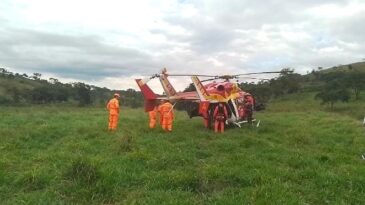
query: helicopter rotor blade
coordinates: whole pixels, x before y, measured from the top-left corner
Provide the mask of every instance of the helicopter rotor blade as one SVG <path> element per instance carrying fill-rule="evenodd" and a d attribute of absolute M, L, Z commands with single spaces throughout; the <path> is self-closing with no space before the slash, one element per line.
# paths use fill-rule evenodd
<path fill-rule="evenodd" d="M 237 79 L 247 79 L 260 80 L 271 80 L 268 78 L 264 78 L 250 77 L 237 77 Z"/>
<path fill-rule="evenodd" d="M 286 73 L 288 72 L 278 71 L 269 71 L 267 72 L 258 72 L 248 73 L 244 73 L 235 75 L 233 76 L 238 76 L 253 75 L 268 74 L 279 74 Z"/>
<path fill-rule="evenodd" d="M 205 82 L 219 79 L 220 78 L 211 78 L 209 79 L 201 80 L 201 82 Z"/>
<path fill-rule="evenodd" d="M 167 76 L 180 77 L 189 77 L 193 76 L 202 77 L 208 77 L 212 79 L 207 79 L 202 81 L 202 82 L 219 79 L 231 79 L 238 78 L 241 76 L 257 75 L 266 74 L 277 74 L 290 73 L 292 72 L 284 71 L 268 71 L 266 72 L 260 72 L 244 73 L 233 75 L 215 75 L 197 74 L 170 74 L 166 73 Z M 164 74 L 154 74 L 149 78 L 151 79 L 159 77 Z"/>
<path fill-rule="evenodd" d="M 168 76 L 181 77 L 189 77 L 193 76 L 202 77 L 219 77 L 216 75 L 212 75 L 196 74 L 167 74 Z"/>
<path fill-rule="evenodd" d="M 267 80 L 267 81 L 271 79 L 267 78 L 261 78 L 251 77 L 247 77 L 241 76 L 243 77 L 234 77 L 234 79 L 238 80 L 243 79 L 258 80 Z M 203 82 L 211 81 L 219 79 L 223 79 L 224 78 L 217 77 L 216 78 L 212 78 L 203 80 L 200 81 Z"/>

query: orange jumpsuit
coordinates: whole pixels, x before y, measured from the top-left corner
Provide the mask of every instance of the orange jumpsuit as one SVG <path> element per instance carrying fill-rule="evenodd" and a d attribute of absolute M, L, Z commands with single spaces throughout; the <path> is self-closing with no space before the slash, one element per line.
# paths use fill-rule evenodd
<path fill-rule="evenodd" d="M 162 129 L 166 131 L 172 131 L 172 125 L 174 117 L 173 108 L 172 104 L 170 102 L 166 102 L 161 105 L 160 106 L 160 111 L 162 116 L 162 120 L 161 125 L 162 125 Z"/>
<path fill-rule="evenodd" d="M 157 107 L 156 107 L 151 111 L 149 111 L 149 121 L 150 119 L 149 123 L 149 127 L 152 129 L 155 128 L 156 123 L 157 119 Z"/>
<path fill-rule="evenodd" d="M 214 119 L 214 126 L 215 132 L 218 132 L 220 128 L 220 132 L 223 133 L 224 131 L 224 123 L 228 116 L 227 110 L 225 105 L 221 106 L 219 105 L 215 107 L 213 115 Z"/>
<path fill-rule="evenodd" d="M 157 109 L 158 112 L 160 117 L 159 119 L 159 123 L 162 127 L 163 116 L 161 106 L 162 108 L 162 104 L 160 104 Z"/>
<path fill-rule="evenodd" d="M 202 115 L 203 119 L 203 120 L 204 125 L 207 129 L 209 125 L 209 121 L 208 108 L 209 105 L 205 103 L 204 102 L 201 106 Z"/>
<path fill-rule="evenodd" d="M 109 110 L 109 122 L 108 129 L 113 131 L 117 129 L 119 114 L 119 102 L 117 98 L 114 98 L 110 100 L 107 105 L 107 109 Z"/>

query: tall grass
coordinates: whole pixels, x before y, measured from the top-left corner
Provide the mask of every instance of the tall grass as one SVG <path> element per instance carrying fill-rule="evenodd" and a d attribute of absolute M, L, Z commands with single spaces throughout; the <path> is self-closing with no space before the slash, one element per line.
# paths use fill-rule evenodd
<path fill-rule="evenodd" d="M 0 204 L 365 204 L 365 167 L 361 155 L 365 150 L 365 134 L 357 119 L 351 116 L 335 113 L 330 113 L 320 109 L 279 108 L 283 105 L 273 103 L 271 109 L 256 116 L 262 120 L 259 128 L 247 126 L 242 128 L 229 129 L 223 134 L 216 134 L 203 128 L 201 119 L 190 119 L 183 113 L 178 112 L 172 133 L 165 133 L 159 128 L 152 130 L 148 129 L 147 115 L 141 110 L 122 110 L 119 130 L 114 133 L 107 132 L 107 115 L 104 109 L 94 108 L 59 108 L 54 107 L 0 108 Z"/>

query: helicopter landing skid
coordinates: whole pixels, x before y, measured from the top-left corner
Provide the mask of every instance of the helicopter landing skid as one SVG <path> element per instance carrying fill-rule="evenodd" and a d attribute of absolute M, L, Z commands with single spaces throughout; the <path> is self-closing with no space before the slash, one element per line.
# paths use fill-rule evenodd
<path fill-rule="evenodd" d="M 240 128 L 241 128 L 241 124 L 249 123 L 249 121 L 245 120 L 238 122 L 233 122 L 234 124 Z M 256 127 L 259 127 L 260 123 L 260 120 L 259 120 L 256 125 Z M 254 120 L 251 120 L 251 122 L 256 122 L 256 119 L 252 119 Z"/>

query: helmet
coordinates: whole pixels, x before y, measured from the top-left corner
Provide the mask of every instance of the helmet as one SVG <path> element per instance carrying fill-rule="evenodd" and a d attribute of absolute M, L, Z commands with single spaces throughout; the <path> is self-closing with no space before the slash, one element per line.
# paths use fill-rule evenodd
<path fill-rule="evenodd" d="M 118 93 L 114 93 L 114 97 L 120 97 L 120 94 Z"/>

